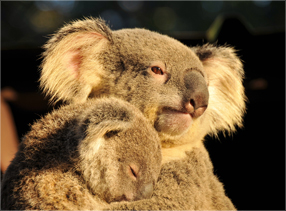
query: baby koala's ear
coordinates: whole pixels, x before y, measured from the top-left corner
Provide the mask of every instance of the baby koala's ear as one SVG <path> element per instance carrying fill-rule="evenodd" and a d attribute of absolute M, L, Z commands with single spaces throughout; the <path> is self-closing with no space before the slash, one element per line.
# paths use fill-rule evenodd
<path fill-rule="evenodd" d="M 112 32 L 102 19 L 87 18 L 87 19 L 76 21 L 66 25 L 53 35 L 49 41 L 44 46 L 43 61 L 41 67 L 40 85 L 45 93 L 51 96 L 51 100 L 56 101 L 60 100 L 78 102 L 84 102 L 93 88 L 99 85 L 102 67 L 96 58 L 96 57 L 108 43 L 112 43 Z"/>
<path fill-rule="evenodd" d="M 242 63 L 232 47 L 224 46 L 219 46 L 219 47 L 209 44 L 204 45 L 191 48 L 197 55 L 201 61 L 208 78 L 209 100 L 209 104 L 206 113 L 209 119 L 210 126 L 209 131 L 212 134 L 216 135 L 218 131 L 226 131 L 231 132 L 235 131 L 235 126 L 242 127 L 242 118 L 245 112 L 245 103 L 246 99 L 243 84 L 244 72 Z"/>
<path fill-rule="evenodd" d="M 129 122 L 120 121 L 116 120 L 105 120 L 97 124 L 90 123 L 89 121 L 86 121 L 81 124 L 80 125 L 77 131 L 78 134 L 81 134 L 82 141 L 79 144 L 79 146 L 80 154 L 84 155 L 84 154 L 88 155 L 89 153 L 92 155 L 107 141 L 112 137 L 117 134 L 121 131 L 128 129 L 131 125 Z"/>
<path fill-rule="evenodd" d="M 98 124 L 94 126 L 95 125 L 92 125 L 88 128 L 87 129 L 88 134 L 92 135 L 95 138 L 102 138 L 107 139 L 112 137 L 120 132 L 125 130 L 129 128 L 132 125 L 128 122 L 115 120 L 106 120 L 102 122 L 101 122 Z"/>

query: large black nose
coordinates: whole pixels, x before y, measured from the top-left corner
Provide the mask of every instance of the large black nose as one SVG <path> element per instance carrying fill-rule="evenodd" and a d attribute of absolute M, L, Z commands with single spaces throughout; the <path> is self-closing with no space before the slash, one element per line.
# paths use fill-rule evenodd
<path fill-rule="evenodd" d="M 185 90 L 183 94 L 183 105 L 186 110 L 186 112 L 190 113 L 195 118 L 196 118 L 202 115 L 205 111 L 208 105 L 209 94 L 207 85 L 206 81 L 204 77 L 201 72 L 194 70 L 192 70 L 187 72 L 184 76 Z"/>

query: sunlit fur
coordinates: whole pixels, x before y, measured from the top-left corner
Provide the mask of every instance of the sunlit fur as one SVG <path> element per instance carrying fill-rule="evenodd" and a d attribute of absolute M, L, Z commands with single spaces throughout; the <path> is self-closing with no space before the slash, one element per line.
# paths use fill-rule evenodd
<path fill-rule="evenodd" d="M 164 116 L 159 114 L 164 108 L 169 107 L 179 109 L 182 105 L 182 93 L 185 89 L 183 71 L 194 68 L 200 70 L 206 81 L 208 87 L 209 97 L 208 107 L 200 117 L 193 119 L 191 126 L 180 134 L 176 134 L 179 124 L 178 119 L 174 119 L 174 128 L 170 127 L 174 133 L 158 131 L 162 146 L 163 163 L 166 163 L 186 158 L 186 151 L 192 151 L 196 148 L 204 148 L 203 142 L 206 135 L 217 136 L 219 132 L 230 134 L 243 125 L 243 116 L 245 112 L 245 98 L 243 83 L 244 73 L 242 64 L 234 49 L 228 46 L 219 46 L 208 44 L 201 46 L 189 47 L 170 37 L 144 29 L 123 29 L 115 31 L 111 31 L 102 19 L 89 18 L 70 23 L 58 31 L 45 45 L 44 59 L 41 68 L 41 88 L 55 101 L 61 100 L 71 103 L 83 103 L 89 98 L 98 98 L 104 96 L 114 96 L 126 100 L 140 109 L 154 127 L 157 122 L 164 126 Z M 167 78 L 157 80 L 146 71 L 154 62 L 166 65 Z"/>
<path fill-rule="evenodd" d="M 245 103 L 246 99 L 242 82 L 244 75 L 243 67 L 239 58 L 237 57 L 234 49 L 226 46 L 217 47 L 213 45 L 207 44 L 201 47 L 192 48 L 201 58 L 205 70 L 208 76 L 209 84 L 208 86 L 210 95 L 208 108 L 205 115 L 208 116 L 208 120 L 209 128 L 209 133 L 216 135 L 218 131 L 235 132 L 235 126 L 242 127 L 243 116 L 245 111 Z"/>
<path fill-rule="evenodd" d="M 125 29 L 117 31 L 111 31 L 105 24 L 103 20 L 90 18 L 82 21 L 76 21 L 68 24 L 57 32 L 47 43 L 44 47 L 45 49 L 40 82 L 44 92 L 51 96 L 52 101 L 62 100 L 75 103 L 83 103 L 88 97 L 115 96 L 127 100 L 139 108 L 152 124 L 156 120 L 158 109 L 163 105 L 178 105 L 180 98 L 175 90 L 170 90 L 164 94 L 152 93 L 148 90 L 140 90 L 139 83 L 145 84 L 144 80 L 136 82 L 134 78 L 139 64 L 153 59 L 158 60 L 169 61 L 168 67 L 174 66 L 174 71 L 180 71 L 180 64 L 189 62 L 201 68 L 207 79 L 209 94 L 209 105 L 204 114 L 194 122 L 187 132 L 178 136 L 171 136 L 167 134 L 159 133 L 163 146 L 163 154 L 168 150 L 168 156 L 172 157 L 170 146 L 176 155 L 180 151 L 183 157 L 184 151 L 175 149 L 181 145 L 186 145 L 185 150 L 191 150 L 192 147 L 201 145 L 202 141 L 207 134 L 216 135 L 221 131 L 230 133 L 236 131 L 236 126 L 241 127 L 243 115 L 245 111 L 245 97 L 242 82 L 244 75 L 242 64 L 232 47 L 224 46 L 216 46 L 208 44 L 189 48 L 170 37 L 146 30 L 138 29 Z M 131 86 L 131 91 L 127 90 L 127 86 Z M 152 87 L 153 91 L 159 87 Z M 136 90 L 137 95 L 133 94 Z M 139 38 L 140 42 L 135 40 Z M 153 85 L 145 85 L 149 87 Z"/>
<path fill-rule="evenodd" d="M 114 98 L 90 99 L 83 104 L 73 104 L 61 107 L 35 122 L 28 133 L 24 136 L 15 157 L 6 171 L 1 184 L 1 210 L 98 210 L 108 207 L 110 202 L 123 200 L 124 195 L 129 201 L 150 198 L 160 171 L 161 163 L 161 148 L 158 134 L 138 109 L 125 101 Z M 127 169 L 131 164 L 139 167 L 137 180 L 129 176 Z"/>
<path fill-rule="evenodd" d="M 41 65 L 43 69 L 40 81 L 41 81 L 42 90 L 51 96 L 51 100 L 57 102 L 59 99 L 71 101 L 72 96 L 77 96 L 77 102 L 83 102 L 86 100 L 86 96 L 91 92 L 93 88 L 97 87 L 99 83 L 101 75 L 102 65 L 92 58 L 88 57 L 91 55 L 95 56 L 104 46 L 103 43 L 107 42 L 109 30 L 104 24 L 100 25 L 100 21 L 97 22 L 87 19 L 83 22 L 78 22 L 76 21 L 72 23 L 73 27 L 69 24 L 58 31 L 43 48 L 47 50 L 43 54 L 44 59 L 42 65 Z M 80 71 L 76 70 L 80 65 L 80 69 L 84 69 L 84 75 L 80 76 L 78 75 Z M 92 63 L 92 69 L 87 65 Z M 78 83 L 75 82 L 75 78 L 79 79 Z M 101 34 L 97 34 L 98 30 Z M 92 60 L 92 62 L 88 62 L 88 60 Z M 94 70 L 95 68 L 96 72 L 90 70 Z M 91 49 L 90 46 L 94 46 Z"/>

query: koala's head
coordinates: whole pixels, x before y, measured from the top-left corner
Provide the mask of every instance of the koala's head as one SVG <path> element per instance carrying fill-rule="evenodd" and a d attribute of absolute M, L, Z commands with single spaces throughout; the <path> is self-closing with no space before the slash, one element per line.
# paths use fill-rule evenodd
<path fill-rule="evenodd" d="M 90 104 L 91 109 L 87 109 L 85 117 L 83 115 L 78 131 L 79 135 L 84 137 L 79 146 L 80 161 L 79 167 L 85 180 L 93 193 L 109 203 L 116 201 L 133 201 L 151 197 L 155 183 L 159 175 L 162 159 L 160 141 L 157 133 L 147 120 L 138 109 L 126 102 L 113 98 L 95 101 L 96 106 Z"/>
<path fill-rule="evenodd" d="M 71 102 L 83 102 L 90 98 L 96 98 L 102 96 L 116 96 L 131 103 L 141 110 L 158 132 L 161 138 L 175 140 L 185 134 L 200 139 L 208 133 L 215 133 L 219 130 L 226 130 L 231 131 L 235 130 L 235 125 L 241 126 L 242 116 L 245 109 L 244 100 L 244 90 L 242 84 L 243 72 L 241 63 L 235 54 L 233 49 L 228 47 L 218 47 L 207 45 L 200 47 L 191 48 L 170 37 L 143 29 L 124 29 L 116 31 L 111 31 L 102 20 L 89 18 L 82 21 L 77 21 L 67 25 L 58 31 L 48 42 L 45 46 L 44 60 L 42 66 L 41 85 L 45 92 L 51 95 L 54 100 L 63 100 Z"/>

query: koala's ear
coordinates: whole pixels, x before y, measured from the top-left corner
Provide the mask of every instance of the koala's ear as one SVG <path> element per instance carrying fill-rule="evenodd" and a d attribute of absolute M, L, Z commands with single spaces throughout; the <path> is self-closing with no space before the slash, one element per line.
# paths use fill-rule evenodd
<path fill-rule="evenodd" d="M 216 135 L 218 131 L 225 131 L 232 132 L 236 130 L 235 126 L 242 127 L 242 118 L 245 112 L 245 103 L 246 99 L 243 84 L 244 73 L 243 66 L 240 60 L 237 56 L 233 48 L 226 46 L 217 47 L 213 45 L 208 44 L 192 48 L 202 62 L 203 65 L 208 78 L 209 98 L 209 102 L 208 109 L 206 110 L 210 125 L 210 133 Z"/>
<path fill-rule="evenodd" d="M 61 100 L 79 102 L 84 102 L 90 93 L 92 88 L 97 87 L 100 81 L 100 77 L 102 68 L 101 64 L 96 60 L 96 56 L 105 48 L 108 43 L 112 43 L 112 32 L 102 19 L 87 18 L 87 19 L 76 21 L 66 25 L 55 34 L 51 38 L 44 46 L 43 61 L 41 67 L 40 85 L 45 93 L 51 96 L 51 100 L 56 101 Z"/>
<path fill-rule="evenodd" d="M 101 122 L 95 126 L 91 125 L 87 130 L 88 134 L 92 134 L 93 137 L 99 138 L 103 138 L 107 139 L 117 134 L 118 132 L 123 131 L 127 129 L 131 126 L 129 122 L 120 121 L 116 120 L 106 120 L 102 122 Z"/>
<path fill-rule="evenodd" d="M 84 134 L 84 136 L 78 136 L 83 138 L 79 145 L 80 153 L 86 155 L 94 155 L 95 152 L 110 138 L 115 135 L 119 132 L 127 129 L 132 125 L 128 122 L 120 121 L 105 120 L 97 124 L 89 123 L 85 122 L 79 126 L 77 133 L 80 134 Z"/>

